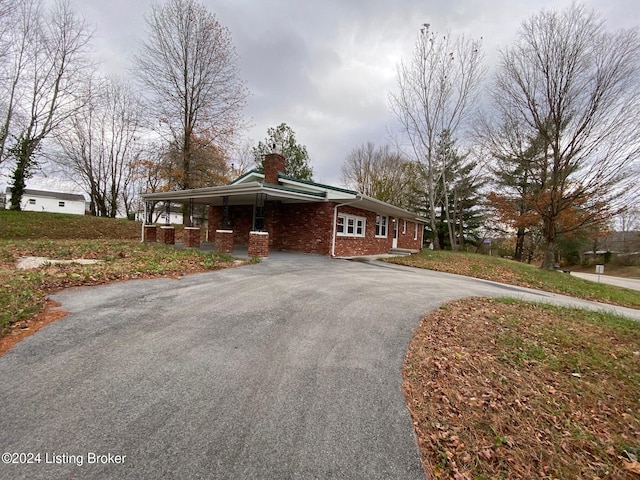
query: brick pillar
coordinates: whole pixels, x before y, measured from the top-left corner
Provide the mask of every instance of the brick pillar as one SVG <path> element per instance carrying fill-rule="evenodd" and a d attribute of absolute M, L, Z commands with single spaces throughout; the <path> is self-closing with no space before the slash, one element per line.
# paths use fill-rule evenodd
<path fill-rule="evenodd" d="M 145 225 L 144 228 L 144 241 L 149 243 L 156 242 L 157 240 L 157 226 L 155 225 Z"/>
<path fill-rule="evenodd" d="M 214 242 L 216 230 L 220 229 L 222 225 L 222 207 L 216 206 L 209 206 L 208 213 L 208 223 L 207 227 L 208 229 L 208 238 L 210 242 Z"/>
<path fill-rule="evenodd" d="M 251 231 L 249 235 L 248 256 L 253 257 L 268 258 L 269 246 L 269 236 L 268 232 L 261 232 Z"/>
<path fill-rule="evenodd" d="M 160 233 L 158 241 L 165 244 L 170 245 L 175 245 L 175 228 L 171 226 L 160 226 Z"/>
<path fill-rule="evenodd" d="M 232 230 L 216 230 L 215 239 L 215 250 L 220 253 L 225 253 L 229 254 L 233 252 L 233 246 L 234 234 Z"/>
<path fill-rule="evenodd" d="M 200 248 L 200 227 L 185 227 L 183 234 L 183 242 L 185 247 L 194 248 Z"/>

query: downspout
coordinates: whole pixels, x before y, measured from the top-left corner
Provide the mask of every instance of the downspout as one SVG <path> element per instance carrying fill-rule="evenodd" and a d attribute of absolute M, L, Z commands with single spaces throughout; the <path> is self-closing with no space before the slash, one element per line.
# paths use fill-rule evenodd
<path fill-rule="evenodd" d="M 337 231 L 337 211 L 339 207 L 350 205 L 354 204 L 363 200 L 363 198 L 360 194 L 356 194 L 357 199 L 353 201 L 335 205 L 334 210 L 333 223 L 332 236 L 331 257 L 335 257 L 335 247 Z"/>
<path fill-rule="evenodd" d="M 147 201 L 144 201 L 144 213 L 142 225 L 141 239 L 141 243 L 144 243 L 145 239 L 144 237 L 145 231 L 146 222 L 147 218 Z"/>

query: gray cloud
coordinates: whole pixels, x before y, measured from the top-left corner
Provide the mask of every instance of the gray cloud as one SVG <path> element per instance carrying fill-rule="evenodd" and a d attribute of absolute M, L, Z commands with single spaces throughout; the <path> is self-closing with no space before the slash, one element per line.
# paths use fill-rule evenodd
<path fill-rule="evenodd" d="M 571 0 L 452 0 L 445 2 L 430 0 L 326 0 L 322 2 L 295 0 L 204 0 L 204 4 L 216 15 L 221 24 L 229 28 L 239 55 L 242 73 L 252 94 L 244 112 L 254 125 L 246 134 L 256 142 L 265 137 L 267 128 L 286 122 L 295 130 L 299 141 L 308 147 L 316 179 L 332 183 L 338 183 L 340 166 L 351 149 L 369 140 L 379 143 L 387 142 L 387 129 L 395 129 L 395 120 L 388 107 L 388 93 L 394 87 L 396 66 L 401 58 L 410 56 L 419 26 L 427 21 L 435 31 L 461 33 L 474 38 L 482 37 L 488 62 L 495 63 L 498 48 L 507 46 L 514 38 L 521 22 L 542 9 L 563 8 L 570 5 Z M 145 35 L 144 14 L 150 10 L 151 0 L 78 0 L 77 6 L 96 27 L 96 46 L 107 70 L 125 73 L 130 57 Z M 640 6 L 635 0 L 591 0 L 586 3 L 604 16 L 608 28 L 630 27 L 637 23 Z"/>

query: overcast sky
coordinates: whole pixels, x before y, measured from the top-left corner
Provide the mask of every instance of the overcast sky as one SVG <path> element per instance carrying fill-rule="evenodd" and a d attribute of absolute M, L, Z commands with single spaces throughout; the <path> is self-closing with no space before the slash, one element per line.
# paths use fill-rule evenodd
<path fill-rule="evenodd" d="M 566 8 L 571 0 L 450 0 L 446 1 L 426 0 L 201 0 L 223 26 L 229 27 L 241 64 L 241 71 L 250 93 L 245 115 L 252 125 L 245 135 L 256 143 L 265 137 L 267 128 L 286 122 L 296 132 L 298 141 L 307 146 L 316 181 L 333 184 L 339 184 L 341 166 L 346 155 L 355 147 L 367 141 L 382 144 L 388 141 L 387 131 L 398 129 L 388 105 L 388 94 L 395 84 L 396 64 L 411 54 L 420 24 L 429 23 L 434 32 L 460 34 L 473 38 L 482 37 L 489 68 L 494 64 L 498 49 L 509 45 L 515 37 L 521 22 L 542 9 Z M 149 11 L 152 0 L 76 0 L 76 6 L 95 28 L 94 44 L 105 71 L 125 74 L 132 54 L 145 37 L 144 15 Z M 633 27 L 640 23 L 640 3 L 636 0 L 590 0 L 583 3 L 601 13 L 609 30 Z"/>

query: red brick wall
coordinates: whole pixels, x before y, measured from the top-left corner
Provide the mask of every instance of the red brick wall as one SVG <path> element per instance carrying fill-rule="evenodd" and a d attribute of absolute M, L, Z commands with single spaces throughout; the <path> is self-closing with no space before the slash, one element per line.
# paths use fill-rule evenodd
<path fill-rule="evenodd" d="M 249 232 L 253 226 L 253 205 L 243 206 L 229 206 L 229 216 L 231 221 L 231 225 L 230 229 L 234 231 L 234 244 L 241 245 L 248 245 L 249 237 Z M 215 231 L 222 229 L 222 206 L 209 206 L 208 223 L 209 237 L 210 241 L 215 241 Z"/>
<path fill-rule="evenodd" d="M 284 250 L 331 255 L 333 227 L 333 219 L 335 203 L 331 202 L 288 204 L 267 201 L 265 205 L 265 229 L 269 234 L 269 247 L 276 250 Z M 388 216 L 387 238 L 375 238 L 376 213 L 349 206 L 338 207 L 338 212 L 364 217 L 366 221 L 366 230 L 365 237 L 356 237 L 336 236 L 335 256 L 368 255 L 386 253 L 392 248 L 393 232 L 393 218 Z M 235 245 L 249 245 L 249 233 L 252 228 L 253 214 L 253 206 L 229 206 Z M 402 233 L 403 220 L 400 218 L 398 229 L 398 248 L 421 249 L 421 226 L 419 226 L 418 239 L 414 241 L 415 223 L 407 221 L 406 233 Z M 209 217 L 209 230 L 221 229 L 222 220 L 221 207 L 211 207 Z"/>
<path fill-rule="evenodd" d="M 414 241 L 416 222 L 406 220 L 406 231 L 403 233 L 404 220 L 400 219 L 399 221 L 398 242 L 398 248 L 416 250 L 420 250 L 422 246 L 422 235 L 423 225 L 418 223 L 417 237 Z"/>
<path fill-rule="evenodd" d="M 274 247 L 284 250 L 331 255 L 331 247 L 333 215 L 335 203 L 329 202 L 301 204 L 280 204 L 279 226 L 280 230 L 279 241 L 273 243 Z"/>
<path fill-rule="evenodd" d="M 392 248 L 393 227 L 392 218 L 388 217 L 387 238 L 375 238 L 376 213 L 360 209 L 350 206 L 345 206 L 338 209 L 338 214 L 343 213 L 366 218 L 365 233 L 365 237 L 336 236 L 335 252 L 335 256 L 347 256 L 368 255 L 386 253 Z"/>
<path fill-rule="evenodd" d="M 208 212 L 208 235 L 209 241 L 214 242 L 215 240 L 215 234 L 216 230 L 221 229 L 222 221 L 222 207 L 210 206 Z"/>

